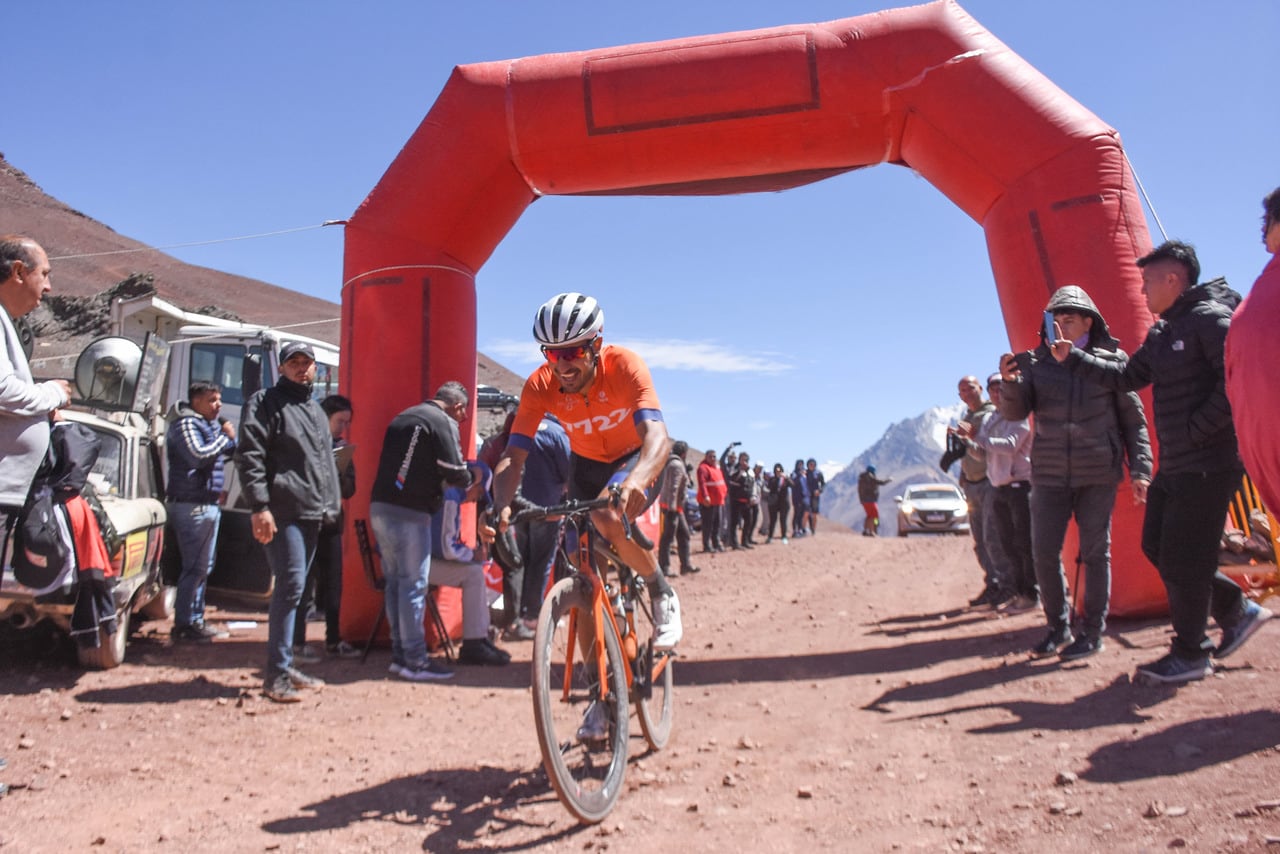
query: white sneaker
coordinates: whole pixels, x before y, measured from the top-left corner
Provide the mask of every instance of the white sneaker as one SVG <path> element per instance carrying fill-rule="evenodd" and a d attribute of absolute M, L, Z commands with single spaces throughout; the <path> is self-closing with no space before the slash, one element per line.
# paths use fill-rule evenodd
<path fill-rule="evenodd" d="M 683 632 L 679 601 L 675 590 L 670 590 L 666 595 L 657 597 L 653 600 L 654 622 L 654 648 L 658 650 L 668 650 L 674 648 L 682 638 Z"/>

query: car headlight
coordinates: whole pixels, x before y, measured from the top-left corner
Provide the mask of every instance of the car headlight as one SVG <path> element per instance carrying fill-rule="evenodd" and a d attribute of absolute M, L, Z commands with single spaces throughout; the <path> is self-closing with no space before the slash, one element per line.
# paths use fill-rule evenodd
<path fill-rule="evenodd" d="M 954 514 L 954 519 L 962 519 L 967 518 L 967 505 L 961 505 Z"/>

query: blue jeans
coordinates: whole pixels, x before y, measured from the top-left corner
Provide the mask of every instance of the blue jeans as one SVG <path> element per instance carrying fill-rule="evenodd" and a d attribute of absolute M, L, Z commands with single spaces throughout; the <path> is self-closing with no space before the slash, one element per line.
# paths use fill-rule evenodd
<path fill-rule="evenodd" d="M 1050 629 L 1058 632 L 1070 625 L 1070 604 L 1066 599 L 1067 585 L 1061 555 L 1067 525 L 1074 515 L 1077 524 L 1079 548 L 1078 564 L 1084 564 L 1084 598 L 1082 635 L 1097 638 L 1104 632 L 1109 605 L 1110 581 L 1110 529 L 1117 488 L 1115 483 L 1072 488 L 1035 484 L 1031 492 L 1031 511 L 1033 562 L 1041 594 L 1044 612 Z M 1072 582 L 1079 592 L 1079 570 Z"/>
<path fill-rule="evenodd" d="M 431 556 L 432 531 L 430 514 L 382 502 L 372 502 L 369 509 L 370 522 L 373 528 L 385 578 L 385 608 L 390 630 L 393 662 L 403 664 L 423 662 L 427 657 L 424 621 Z"/>
<path fill-rule="evenodd" d="M 214 563 L 221 512 L 219 505 L 184 502 L 168 502 L 167 509 L 175 532 L 182 565 L 177 587 L 174 614 L 174 627 L 182 627 L 203 622 L 204 616 L 206 582 Z"/>
<path fill-rule="evenodd" d="M 269 609 L 267 683 L 293 667 L 292 645 L 297 609 L 310 564 L 314 557 L 320 528 L 319 520 L 299 520 L 278 525 L 276 535 L 264 548 L 274 579 L 274 584 Z"/>
<path fill-rule="evenodd" d="M 974 540 L 976 558 L 984 573 L 985 586 L 994 590 L 1012 593 L 1014 589 L 1013 571 L 1001 541 L 995 514 L 996 489 L 988 479 L 977 481 L 965 481 L 962 477 L 961 488 L 966 498 L 969 509 L 970 530 Z"/>

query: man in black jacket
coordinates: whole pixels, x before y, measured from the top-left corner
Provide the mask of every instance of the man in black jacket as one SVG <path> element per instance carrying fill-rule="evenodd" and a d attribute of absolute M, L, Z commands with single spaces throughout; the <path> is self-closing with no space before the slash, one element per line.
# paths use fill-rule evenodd
<path fill-rule="evenodd" d="M 394 417 L 386 430 L 371 495 L 370 520 L 382 557 L 385 580 L 385 606 L 392 642 L 391 673 L 409 681 L 428 681 L 452 678 L 453 672 L 445 663 L 428 658 L 424 622 L 432 553 L 432 515 L 443 507 L 445 485 L 467 487 L 472 477 L 463 459 L 457 425 L 465 418 L 470 394 L 459 381 L 443 383 L 431 400 L 406 409 Z M 484 637 L 465 638 L 458 661 L 477 664 L 505 664 L 510 658 Z"/>
<path fill-rule="evenodd" d="M 1060 656 L 1064 660 L 1083 658 L 1101 650 L 1110 593 L 1110 532 L 1112 515 L 1126 457 L 1135 500 L 1143 500 L 1151 477 L 1152 461 L 1143 408 L 1136 394 L 1111 391 L 1075 375 L 1052 357 L 1047 341 L 1031 352 L 1004 355 L 1001 360 L 1002 381 L 999 413 L 1010 421 L 1022 420 L 1035 413 L 1031 461 L 1031 506 L 1033 561 L 1049 631 L 1045 639 L 1031 651 L 1034 657 Z M 1067 285 L 1054 292 L 1045 310 L 1052 313 L 1059 336 L 1100 362 L 1122 364 L 1126 358 L 1090 297 L 1079 286 Z M 1067 526 L 1073 516 L 1077 525 L 1084 578 L 1083 618 L 1078 638 L 1072 632 L 1061 553 Z"/>
<path fill-rule="evenodd" d="M 1132 390 L 1153 386 L 1154 417 L 1160 455 L 1158 471 L 1148 490 L 1142 537 L 1143 552 L 1158 570 L 1166 588 L 1175 635 L 1169 655 L 1138 668 L 1138 677 L 1161 683 L 1177 683 L 1201 679 L 1213 672 L 1209 652 L 1221 659 L 1237 650 L 1272 613 L 1243 597 L 1242 590 L 1218 570 L 1219 545 L 1231 496 L 1240 484 L 1243 471 L 1224 382 L 1224 345 L 1232 315 L 1242 298 L 1220 278 L 1197 285 L 1200 268 L 1193 246 L 1169 240 L 1138 260 L 1148 309 L 1159 318 L 1127 364 L 1101 361 L 1063 341 L 1053 344 L 1053 356 L 1076 374 L 1113 389 Z M 1222 640 L 1215 651 L 1205 632 L 1210 613 L 1222 629 Z"/>
<path fill-rule="evenodd" d="M 297 341 L 284 343 L 280 350 L 280 378 L 275 386 L 255 392 L 244 407 L 235 459 L 244 493 L 252 509 L 252 529 L 255 539 L 263 545 L 275 580 L 268 615 L 268 660 L 263 694 L 276 702 L 299 702 L 298 688 L 321 688 L 324 681 L 293 668 L 294 618 L 323 523 L 335 523 L 340 513 L 340 490 L 327 417 L 310 392 L 316 373 L 314 352 L 309 345 Z"/>

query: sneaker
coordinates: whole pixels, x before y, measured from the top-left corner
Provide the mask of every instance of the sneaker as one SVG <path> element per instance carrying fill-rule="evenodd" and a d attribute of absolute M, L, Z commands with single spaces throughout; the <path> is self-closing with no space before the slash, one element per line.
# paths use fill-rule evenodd
<path fill-rule="evenodd" d="M 1033 658 L 1043 658 L 1059 654 L 1064 649 L 1073 643 L 1074 638 L 1070 628 L 1065 628 L 1058 630 L 1051 630 L 1043 641 L 1032 649 L 1031 654 Z"/>
<path fill-rule="evenodd" d="M 402 676 L 405 665 L 401 662 L 393 660 L 389 665 L 388 670 L 389 673 L 395 676 Z"/>
<path fill-rule="evenodd" d="M 1019 594 L 1006 601 L 1000 608 L 1003 613 L 1012 615 L 1024 613 L 1038 609 L 1040 604 L 1038 599 L 1030 596 Z"/>
<path fill-rule="evenodd" d="M 977 596 L 968 601 L 969 607 L 976 607 L 988 604 L 995 591 L 990 585 L 986 585 L 983 589 Z"/>
<path fill-rule="evenodd" d="M 1246 601 L 1244 616 L 1233 626 L 1223 628 L 1221 641 L 1218 647 L 1213 653 L 1213 657 L 1220 660 L 1230 655 L 1241 647 L 1262 625 L 1266 621 L 1273 616 L 1272 612 L 1252 601 Z"/>
<path fill-rule="evenodd" d="M 1104 647 L 1102 637 L 1083 635 L 1059 651 L 1059 658 L 1064 661 L 1073 661 L 1091 656 L 1101 651 Z"/>
<path fill-rule="evenodd" d="M 448 680 L 454 676 L 453 670 L 443 663 L 434 659 L 428 659 L 421 662 L 405 664 L 400 669 L 397 675 L 406 680 L 416 682 Z"/>
<path fill-rule="evenodd" d="M 534 639 L 536 634 L 535 628 L 530 626 L 522 619 L 517 621 L 503 631 L 503 640 L 508 642 L 517 641 L 530 641 Z"/>
<path fill-rule="evenodd" d="M 1136 677 L 1139 680 L 1164 684 L 1181 683 L 1201 680 L 1213 674 L 1213 666 L 1208 656 L 1193 660 L 1185 659 L 1173 653 L 1169 653 L 1159 660 L 1137 668 Z"/>
<path fill-rule="evenodd" d="M 326 644 L 326 652 L 330 657 L 347 658 L 356 658 L 362 655 L 362 651 L 345 641 L 340 641 L 335 644 Z"/>
<path fill-rule="evenodd" d="M 593 700 L 588 704 L 583 717 L 583 721 L 576 733 L 576 739 L 580 742 L 599 742 L 607 740 L 609 727 L 608 712 L 605 704 L 597 700 Z"/>
<path fill-rule="evenodd" d="M 293 656 L 296 661 L 311 664 L 317 663 L 323 660 L 323 656 L 312 646 L 308 644 L 295 645 L 293 647 Z"/>
<path fill-rule="evenodd" d="M 694 565 L 690 565 L 681 569 L 680 572 L 681 575 L 695 574 L 701 571 L 701 568 Z"/>
<path fill-rule="evenodd" d="M 181 626 L 175 625 L 172 629 L 170 634 L 172 642 L 179 643 L 208 643 L 220 636 L 219 632 L 208 627 L 201 623 Z"/>
<path fill-rule="evenodd" d="M 287 669 L 285 674 L 291 683 L 296 688 L 302 689 L 319 690 L 325 686 L 324 680 L 317 677 L 310 676 L 293 667 Z"/>
<path fill-rule="evenodd" d="M 264 685 L 263 693 L 266 698 L 278 703 L 297 703 L 302 699 L 289 674 L 285 673 L 278 676 Z"/>
<path fill-rule="evenodd" d="M 680 641 L 683 633 L 679 602 L 676 591 L 672 590 L 665 595 L 656 597 L 653 601 L 654 632 L 653 643 L 656 650 L 668 650 L 674 648 Z"/>
<path fill-rule="evenodd" d="M 1000 610 L 1014 598 L 1014 594 L 1003 590 L 995 590 L 986 603 L 975 607 L 981 609 Z"/>
<path fill-rule="evenodd" d="M 501 666 L 510 663 L 511 656 L 486 639 L 464 639 L 456 659 L 458 664 Z"/>

